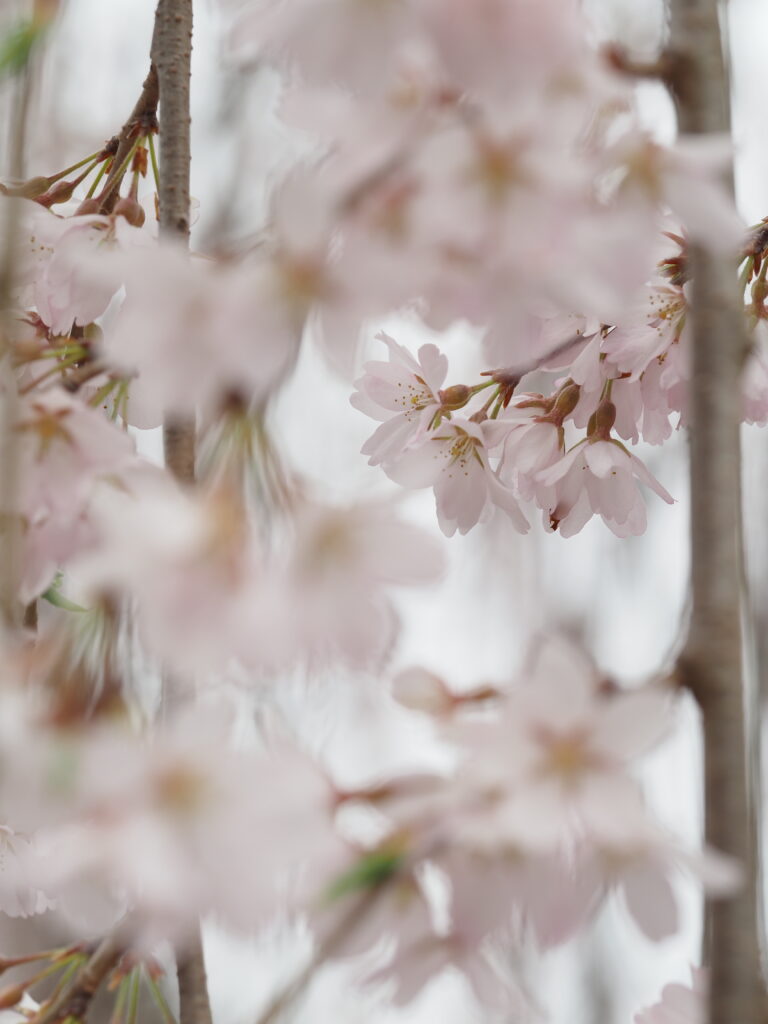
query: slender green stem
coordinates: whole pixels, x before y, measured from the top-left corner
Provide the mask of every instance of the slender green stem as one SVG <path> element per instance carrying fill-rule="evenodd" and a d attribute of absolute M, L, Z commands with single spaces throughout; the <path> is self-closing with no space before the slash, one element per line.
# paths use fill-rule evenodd
<path fill-rule="evenodd" d="M 80 362 L 83 358 L 82 354 L 76 353 L 64 359 L 32 381 L 19 391 L 19 395 L 25 395 L 50 378 L 64 370 Z"/>
<path fill-rule="evenodd" d="M 130 975 L 121 979 L 118 988 L 112 1013 L 110 1020 L 110 1024 L 121 1024 L 123 1017 L 123 1013 L 128 995 L 130 984 Z"/>
<path fill-rule="evenodd" d="M 749 256 L 746 261 L 744 266 L 739 276 L 739 286 L 741 294 L 743 294 L 748 284 L 753 272 L 755 260 L 755 256 Z"/>
<path fill-rule="evenodd" d="M 156 188 L 159 193 L 160 183 L 160 179 L 153 133 L 150 133 L 147 138 L 153 172 Z"/>
<path fill-rule="evenodd" d="M 49 180 L 53 182 L 57 181 L 74 171 L 79 169 L 92 161 L 94 162 L 94 166 L 99 160 L 102 152 L 101 150 L 88 156 L 55 175 L 50 176 Z"/>
<path fill-rule="evenodd" d="M 99 406 L 109 395 L 118 384 L 118 380 L 112 379 L 103 384 L 93 396 L 88 403 L 94 408 Z"/>
<path fill-rule="evenodd" d="M 143 140 L 139 135 L 133 143 L 124 159 L 117 170 L 116 174 L 111 175 L 112 180 L 105 188 L 105 194 L 101 195 L 101 200 L 105 201 L 111 193 L 120 187 L 124 176 L 133 158 L 138 147 Z"/>
<path fill-rule="evenodd" d="M 106 171 L 106 160 L 100 168 L 98 173 L 88 191 L 86 198 L 93 198 L 98 187 Z"/>
<path fill-rule="evenodd" d="M 126 1018 L 126 1024 L 136 1024 L 138 1008 L 138 1003 L 140 987 L 140 968 L 134 968 L 130 974 L 130 981 L 128 1007 Z"/>
<path fill-rule="evenodd" d="M 152 976 L 150 972 L 146 969 L 145 973 L 147 984 L 156 1003 L 163 1017 L 168 1024 L 177 1024 L 176 1018 L 167 1001 L 158 982 Z"/>

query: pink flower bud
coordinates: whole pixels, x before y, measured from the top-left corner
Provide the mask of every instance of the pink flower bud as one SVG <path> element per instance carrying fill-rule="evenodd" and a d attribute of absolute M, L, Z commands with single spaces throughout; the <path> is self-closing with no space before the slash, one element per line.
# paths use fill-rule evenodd
<path fill-rule="evenodd" d="M 438 396 L 440 400 L 442 408 L 448 410 L 456 410 L 464 407 L 472 396 L 472 391 L 468 386 L 459 384 L 439 391 Z"/>
<path fill-rule="evenodd" d="M 116 203 L 114 209 L 114 214 L 123 216 L 132 226 L 137 227 L 143 226 L 145 219 L 145 212 L 142 206 L 135 200 L 129 197 L 122 197 Z"/>
<path fill-rule="evenodd" d="M 90 197 L 83 200 L 78 207 L 76 211 L 76 215 L 94 215 L 99 213 L 100 207 L 100 201 L 94 197 Z"/>
<path fill-rule="evenodd" d="M 12 185 L 8 185 L 0 183 L 0 194 L 16 197 L 35 199 L 44 194 L 51 184 L 51 179 L 46 177 L 38 176 Z"/>

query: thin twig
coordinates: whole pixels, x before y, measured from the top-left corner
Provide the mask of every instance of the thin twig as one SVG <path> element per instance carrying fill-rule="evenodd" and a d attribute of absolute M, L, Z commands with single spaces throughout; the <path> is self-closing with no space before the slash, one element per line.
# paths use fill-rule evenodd
<path fill-rule="evenodd" d="M 256 1024 L 274 1024 L 282 1013 L 287 1010 L 306 989 L 320 967 L 330 959 L 344 942 L 352 935 L 389 888 L 391 881 L 402 876 L 402 872 L 398 871 L 389 878 L 361 894 L 324 940 L 319 942 L 306 966 L 275 996 L 258 1018 Z"/>
<path fill-rule="evenodd" d="M 179 992 L 179 1024 L 212 1024 L 212 1017 L 208 991 L 207 979 L 201 933 L 199 926 L 193 932 L 182 949 L 177 951 L 177 972 Z"/>
<path fill-rule="evenodd" d="M 125 941 L 118 929 L 100 942 L 91 956 L 67 986 L 49 1003 L 43 1005 L 29 1024 L 58 1024 L 70 1017 L 80 1021 L 84 1020 L 89 1007 L 98 989 L 125 952 Z"/>
<path fill-rule="evenodd" d="M 118 146 L 112 162 L 112 167 L 106 181 L 100 197 L 101 202 L 100 213 L 111 213 L 117 199 L 121 182 L 127 168 L 126 160 L 139 134 L 143 132 L 150 133 L 157 130 L 157 121 L 156 117 L 159 94 L 158 77 L 156 67 L 152 63 L 149 72 L 143 84 L 141 93 L 134 108 L 118 136 Z"/>

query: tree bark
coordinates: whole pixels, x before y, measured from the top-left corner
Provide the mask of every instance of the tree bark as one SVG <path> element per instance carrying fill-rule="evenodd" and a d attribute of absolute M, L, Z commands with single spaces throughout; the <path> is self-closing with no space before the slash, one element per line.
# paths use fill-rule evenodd
<path fill-rule="evenodd" d="M 212 1024 L 212 1017 L 209 999 L 206 970 L 200 929 L 198 928 L 188 941 L 184 948 L 177 952 L 177 971 L 179 994 L 179 1024 Z"/>
<path fill-rule="evenodd" d="M 159 197 L 161 238 L 180 244 L 188 244 L 190 199 L 190 84 L 193 16 L 192 0 L 158 0 L 151 56 L 158 78 L 160 102 L 160 174 Z M 166 416 L 164 423 L 164 447 L 166 464 L 178 479 L 186 483 L 194 482 L 196 425 L 194 417 L 175 416 Z"/>
<path fill-rule="evenodd" d="M 745 884 L 735 897 L 708 903 L 704 957 L 709 967 L 709 1024 L 763 1024 L 765 1012 L 758 929 L 757 853 L 751 806 L 745 732 L 745 694 L 742 655 L 741 469 L 740 428 L 742 407 L 741 378 L 747 347 L 747 335 L 734 261 L 698 246 L 690 246 L 692 284 L 689 317 L 693 349 L 689 402 L 692 608 L 688 637 L 679 664 L 680 676 L 698 701 L 703 720 L 705 832 L 707 843 L 735 857 L 744 868 Z M 680 132 L 697 134 L 729 132 L 729 86 L 719 24 L 717 0 L 671 0 L 670 85 L 677 101 Z"/>
<path fill-rule="evenodd" d="M 159 0 L 156 11 L 151 57 L 158 79 L 160 108 L 160 167 L 159 204 L 161 241 L 188 247 L 189 239 L 190 183 L 190 89 L 193 11 L 192 0 Z M 198 925 L 176 953 L 180 1006 L 180 1024 L 211 1024 L 212 1020 L 203 950 L 201 930 Z M 165 416 L 163 428 L 166 467 L 183 483 L 193 484 L 195 476 L 195 451 L 196 429 L 195 417 Z"/>

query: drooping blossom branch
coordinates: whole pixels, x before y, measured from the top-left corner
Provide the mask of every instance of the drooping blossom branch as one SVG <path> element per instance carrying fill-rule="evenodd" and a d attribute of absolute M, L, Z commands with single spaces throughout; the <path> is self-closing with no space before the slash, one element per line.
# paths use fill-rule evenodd
<path fill-rule="evenodd" d="M 114 155 L 112 165 L 99 199 L 99 210 L 103 213 L 109 213 L 113 210 L 118 197 L 120 185 L 127 168 L 127 161 L 137 137 L 141 134 L 146 134 L 156 128 L 157 108 L 159 97 L 158 74 L 153 62 L 142 87 L 142 91 L 131 113 L 117 138 L 117 148 Z"/>
<path fill-rule="evenodd" d="M 745 870 L 745 885 L 735 897 L 708 905 L 705 955 L 709 970 L 709 1021 L 713 1024 L 729 1021 L 756 1024 L 765 1018 L 765 996 L 760 974 L 756 856 L 745 755 L 745 702 L 742 658 L 740 453 L 741 384 L 748 348 L 741 296 L 729 262 L 701 244 L 691 246 L 692 296 L 689 313 L 692 335 L 692 375 L 690 383 L 690 470 L 692 606 L 689 633 L 679 665 L 681 677 L 701 706 L 704 736 L 705 831 L 707 842 L 739 859 Z M 730 131 L 728 82 L 719 25 L 719 4 L 714 0 L 674 0 L 671 9 L 670 51 L 674 59 L 671 86 L 677 102 L 681 131 L 699 135 Z"/>

